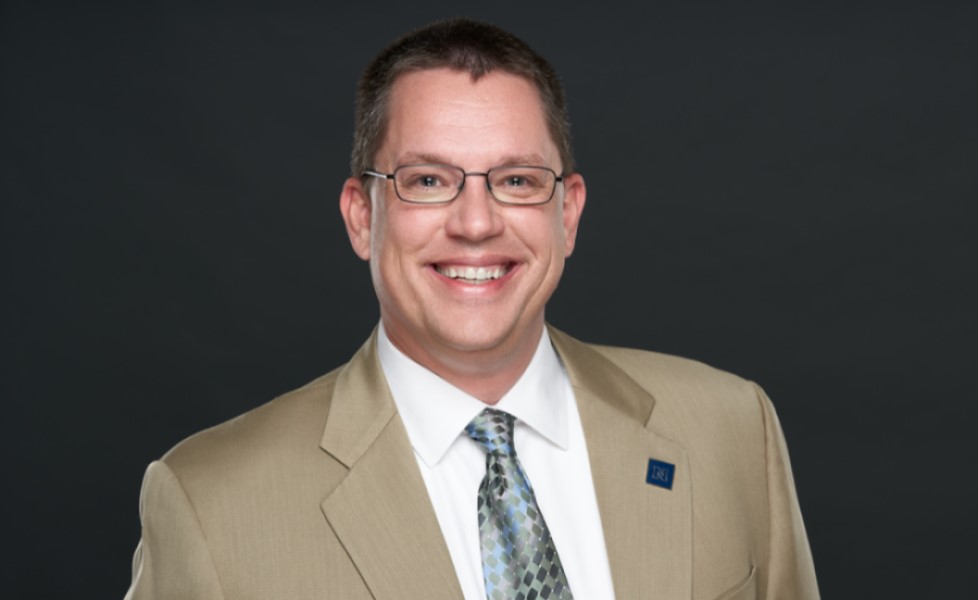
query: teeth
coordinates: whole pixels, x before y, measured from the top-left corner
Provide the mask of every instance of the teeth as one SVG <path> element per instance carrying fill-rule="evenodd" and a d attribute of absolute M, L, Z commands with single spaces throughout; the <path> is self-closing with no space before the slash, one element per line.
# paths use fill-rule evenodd
<path fill-rule="evenodd" d="M 466 267 L 450 267 L 437 266 L 438 272 L 444 276 L 454 279 L 460 279 L 469 283 L 482 283 L 499 278 L 506 274 L 507 269 L 501 266 L 489 267 L 474 267 L 470 266 Z"/>

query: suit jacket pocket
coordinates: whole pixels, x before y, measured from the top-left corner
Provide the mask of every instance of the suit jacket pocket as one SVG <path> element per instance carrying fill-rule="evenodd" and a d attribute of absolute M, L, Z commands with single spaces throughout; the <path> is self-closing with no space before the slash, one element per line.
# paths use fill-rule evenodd
<path fill-rule="evenodd" d="M 747 578 L 716 598 L 716 600 L 755 600 L 757 595 L 756 590 L 756 566 L 752 565 L 750 572 Z"/>

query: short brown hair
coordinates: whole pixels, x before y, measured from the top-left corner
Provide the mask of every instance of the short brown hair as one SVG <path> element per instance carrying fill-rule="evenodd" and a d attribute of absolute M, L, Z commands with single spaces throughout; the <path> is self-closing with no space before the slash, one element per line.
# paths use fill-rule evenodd
<path fill-rule="evenodd" d="M 474 81 L 496 69 L 525 78 L 535 85 L 540 95 L 551 136 L 559 151 L 564 174 L 571 173 L 574 169 L 569 120 L 564 91 L 554 68 L 522 40 L 494 25 L 466 19 L 452 19 L 434 23 L 402 36 L 382 51 L 366 68 L 361 76 L 358 88 L 353 151 L 351 157 L 352 176 L 360 176 L 364 170 L 374 168 L 373 161 L 386 133 L 388 104 L 391 88 L 398 77 L 408 72 L 431 69 L 446 68 L 469 72 Z"/>

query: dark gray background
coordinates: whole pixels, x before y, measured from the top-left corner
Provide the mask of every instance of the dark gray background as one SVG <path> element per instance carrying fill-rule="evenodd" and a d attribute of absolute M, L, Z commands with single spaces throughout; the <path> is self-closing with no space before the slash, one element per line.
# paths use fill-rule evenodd
<path fill-rule="evenodd" d="M 262 7 L 252 4 L 4 3 L 2 10 L 2 373 L 5 533 L 5 598 L 122 598 L 139 532 L 137 500 L 143 468 L 184 436 L 249 409 L 346 361 L 379 318 L 366 267 L 350 250 L 336 206 L 351 138 L 353 88 L 361 66 L 394 36 L 436 18 L 461 14 L 490 20 L 523 37 L 557 65 L 569 92 L 579 162 L 590 189 L 579 244 L 548 314 L 552 322 L 585 340 L 647 348 L 694 357 L 761 382 L 774 399 L 786 431 L 824 598 L 966 597 L 976 593 L 975 372 L 978 163 L 978 11 L 974 2 L 820 5 L 721 3 L 634 7 L 607 1 L 579 8 L 562 3 L 404 4 L 376 2 L 330 7 L 322 1 Z"/>

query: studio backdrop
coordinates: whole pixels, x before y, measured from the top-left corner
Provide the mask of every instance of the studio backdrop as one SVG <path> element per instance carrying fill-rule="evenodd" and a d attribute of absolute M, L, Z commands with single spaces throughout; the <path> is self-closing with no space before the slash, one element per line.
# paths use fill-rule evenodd
<path fill-rule="evenodd" d="M 185 436 L 251 409 L 346 362 L 380 318 L 366 265 L 353 255 L 337 208 L 340 188 L 349 171 L 354 89 L 361 67 L 393 37 L 438 18 L 468 15 L 514 31 L 555 64 L 568 91 L 577 159 L 589 191 L 577 247 L 547 314 L 552 324 L 586 341 L 644 348 L 694 358 L 759 382 L 774 400 L 786 434 L 824 598 L 962 598 L 976 595 L 975 375 L 978 164 L 978 11 L 974 2 L 822 3 L 459 3 L 134 3 L 6 2 L 0 12 L 0 200 L 2 204 L 2 394 L 7 598 L 122 598 L 129 583 L 132 553 L 139 539 L 138 494 L 144 468 Z"/>

